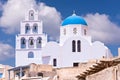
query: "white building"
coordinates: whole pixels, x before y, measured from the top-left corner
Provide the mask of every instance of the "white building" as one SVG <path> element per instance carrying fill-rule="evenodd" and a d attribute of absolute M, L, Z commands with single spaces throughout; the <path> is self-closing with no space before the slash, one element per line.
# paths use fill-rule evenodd
<path fill-rule="evenodd" d="M 42 20 L 41 22 L 38 18 L 38 11 L 37 11 L 32 8 L 26 13 L 25 18 L 26 19 L 21 22 L 20 32 L 21 33 L 16 36 L 16 66 L 20 66 L 27 65 L 31 63 L 42 64 L 47 64 L 52 65 L 55 67 L 67 67 L 78 66 L 78 63 L 82 62 L 86 62 L 91 59 L 98 59 L 104 57 L 111 57 L 112 54 L 111 54 L 109 50 L 104 44 L 99 41 L 93 42 L 91 41 L 91 37 L 89 33 L 88 27 L 89 27 L 86 22 L 82 17 L 78 16 L 74 13 L 73 15 L 66 18 L 61 25 L 60 30 L 60 41 L 59 43 L 51 41 L 48 42 L 47 39 L 47 35 L 43 33 L 43 29 Z"/>

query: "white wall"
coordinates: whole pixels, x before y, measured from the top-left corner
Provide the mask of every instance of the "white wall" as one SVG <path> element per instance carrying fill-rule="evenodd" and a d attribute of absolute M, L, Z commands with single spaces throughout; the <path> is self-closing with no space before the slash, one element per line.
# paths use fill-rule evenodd
<path fill-rule="evenodd" d="M 36 50 L 34 49 L 32 50 L 27 50 L 19 51 L 21 50 L 16 50 L 16 66 L 18 66 L 29 65 L 31 63 L 42 64 L 41 60 L 42 62 L 41 58 L 41 54 L 42 55 L 40 50 Z M 34 58 L 28 58 L 28 52 L 33 52 L 34 54 Z"/>
<path fill-rule="evenodd" d="M 99 41 L 93 43 L 93 44 L 90 43 L 85 39 L 81 37 L 72 37 L 67 40 L 65 42 L 63 46 L 59 46 L 58 43 L 54 42 L 50 42 L 46 44 L 46 45 L 42 50 L 42 56 L 50 56 L 51 58 L 49 64 L 52 65 L 53 63 L 53 58 L 56 58 L 57 60 L 57 67 L 72 67 L 73 65 L 73 63 L 80 62 L 86 62 L 91 59 L 99 59 L 103 57 L 104 55 L 104 57 L 107 56 L 106 53 L 106 46 L 104 46 L 104 44 L 100 42 L 97 42 Z M 80 40 L 81 40 L 81 52 L 72 52 L 72 40 L 77 40 L 75 41 Z"/>
<path fill-rule="evenodd" d="M 52 65 L 53 65 L 53 59 L 56 58 L 57 60 L 57 67 L 61 66 L 61 62 L 60 64 L 61 60 L 60 60 L 62 56 L 60 55 L 62 55 L 62 51 L 61 48 L 58 43 L 54 42 L 48 42 L 45 47 L 42 48 L 42 57 L 46 56 L 50 56 L 50 59 L 49 64 Z"/>

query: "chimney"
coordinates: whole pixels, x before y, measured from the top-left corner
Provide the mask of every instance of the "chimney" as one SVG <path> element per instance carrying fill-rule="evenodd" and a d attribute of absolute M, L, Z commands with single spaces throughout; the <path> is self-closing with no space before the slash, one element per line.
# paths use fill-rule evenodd
<path fill-rule="evenodd" d="M 120 48 L 118 48 L 118 55 L 120 58 Z"/>

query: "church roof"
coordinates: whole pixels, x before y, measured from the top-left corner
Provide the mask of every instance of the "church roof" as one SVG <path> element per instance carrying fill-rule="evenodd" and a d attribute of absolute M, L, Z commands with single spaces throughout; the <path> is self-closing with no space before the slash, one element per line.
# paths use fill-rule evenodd
<path fill-rule="evenodd" d="M 68 25 L 71 24 L 81 24 L 87 26 L 87 25 L 86 21 L 82 18 L 83 17 L 77 16 L 74 12 L 73 15 L 68 17 L 62 22 L 62 26 Z"/>

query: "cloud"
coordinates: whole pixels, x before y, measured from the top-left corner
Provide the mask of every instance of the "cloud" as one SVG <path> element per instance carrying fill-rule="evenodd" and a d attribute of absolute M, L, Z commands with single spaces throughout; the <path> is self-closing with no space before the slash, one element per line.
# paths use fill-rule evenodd
<path fill-rule="evenodd" d="M 17 31 L 18 33 L 19 29 L 20 22 L 24 17 L 25 12 L 28 8 L 29 6 L 30 8 L 29 4 L 34 2 L 31 1 L 33 0 L 29 0 L 29 1 L 28 5 L 27 2 L 28 0 L 8 0 L 8 2 L 7 3 L 3 5 L 3 10 L 2 17 L 0 19 L 0 24 L 3 29 L 5 33 L 10 33 L 8 34 L 13 33 Z"/>
<path fill-rule="evenodd" d="M 32 4 L 37 10 L 38 8 L 40 12 L 39 13 L 40 19 L 43 20 L 44 28 L 44 32 L 48 33 L 48 34 L 54 38 L 57 38 L 59 34 L 59 26 L 61 19 L 60 13 L 56 10 L 56 8 L 48 6 L 41 2 L 38 4 L 36 4 L 35 0 L 8 0 L 8 2 L 7 3 L 3 5 L 3 14 L 1 18 L 0 19 L 0 25 L 5 33 L 11 34 L 14 33 L 19 32 L 20 22 L 20 21 L 24 19 L 25 15 L 25 13 L 31 6 Z M 56 31 L 56 35 L 55 33 Z"/>
<path fill-rule="evenodd" d="M 109 16 L 105 14 L 101 14 L 97 13 L 95 14 L 88 14 L 85 16 L 85 20 L 87 21 L 89 29 L 90 29 L 90 32 L 94 41 L 97 40 L 99 40 L 107 44 L 116 44 L 120 43 L 120 36 L 119 38 L 120 32 L 120 27 L 116 24 L 110 21 Z"/>
<path fill-rule="evenodd" d="M 44 3 L 40 3 L 39 6 L 39 8 L 38 8 L 40 12 L 39 13 L 40 17 L 43 21 L 44 27 L 44 32 L 48 33 L 51 37 L 52 35 L 52 38 L 53 40 L 58 38 L 60 31 L 59 32 L 60 27 L 61 17 L 60 13 L 53 7 L 46 6 Z"/>
<path fill-rule="evenodd" d="M 3 9 L 3 5 L 1 1 L 0 3 L 0 11 L 4 10 Z"/>
<path fill-rule="evenodd" d="M 0 18 L 0 26 L 5 33 L 12 34 L 18 32 L 19 32 L 20 28 L 19 30 L 20 25 L 20 21 L 24 19 L 25 15 L 25 13 L 31 6 L 32 5 L 37 9 L 39 10 L 39 20 L 40 18 L 43 22 L 43 28 L 44 32 L 50 35 L 50 39 L 54 39 L 52 40 L 58 39 L 59 35 L 59 29 L 61 20 L 61 16 L 60 12 L 57 11 L 55 7 L 51 7 L 41 2 L 37 4 L 36 4 L 35 0 L 8 0 L 7 3 L 3 4 L 0 3 L 0 7 L 1 6 L 3 7 L 1 8 L 3 12 L 1 17 Z M 115 44 L 120 43 L 120 37 L 117 36 L 120 34 L 120 29 L 118 25 L 110 21 L 109 16 L 105 14 L 102 14 L 96 13 L 94 14 L 87 14 L 85 17 L 86 20 L 88 24 L 91 34 L 93 38 L 93 40 L 99 40 L 107 44 Z"/>
<path fill-rule="evenodd" d="M 14 56 L 14 48 L 8 44 L 6 44 L 0 43 L 0 61 L 5 60 L 9 58 L 15 57 Z"/>

